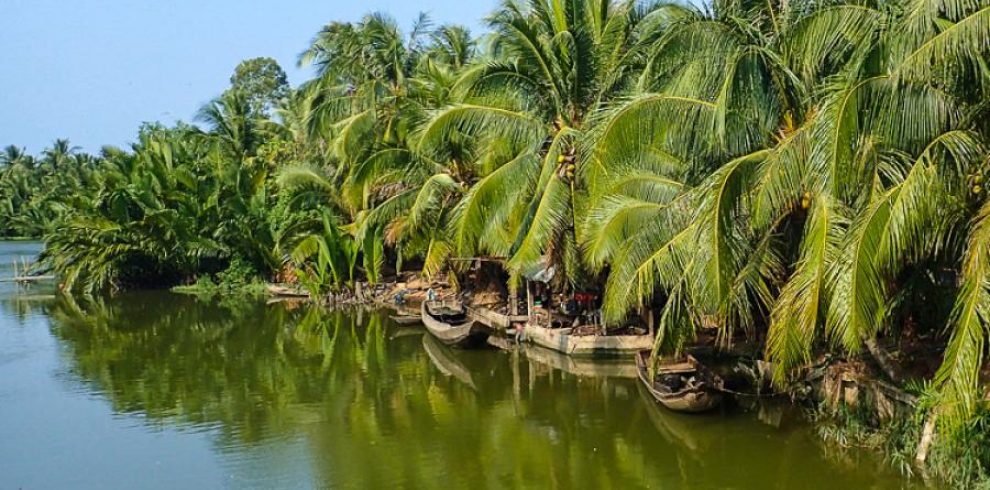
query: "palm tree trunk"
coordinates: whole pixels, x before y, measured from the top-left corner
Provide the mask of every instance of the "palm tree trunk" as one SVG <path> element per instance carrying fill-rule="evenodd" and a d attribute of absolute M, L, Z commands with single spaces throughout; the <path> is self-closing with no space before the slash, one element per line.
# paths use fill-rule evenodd
<path fill-rule="evenodd" d="M 876 363 L 881 368 L 891 381 L 895 383 L 900 383 L 903 379 L 893 362 L 888 352 L 879 345 L 874 338 L 864 341 L 868 351 Z"/>
<path fill-rule="evenodd" d="M 930 447 L 934 441 L 936 433 L 936 421 L 937 417 L 934 411 L 932 411 L 927 418 L 923 428 L 922 435 L 916 450 L 916 455 L 915 462 L 919 467 L 923 467 L 927 458 Z"/>

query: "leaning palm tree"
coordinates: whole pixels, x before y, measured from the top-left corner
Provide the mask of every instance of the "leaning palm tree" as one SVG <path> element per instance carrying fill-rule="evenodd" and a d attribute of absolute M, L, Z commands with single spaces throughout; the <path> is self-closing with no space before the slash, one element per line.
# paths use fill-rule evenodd
<path fill-rule="evenodd" d="M 630 309 L 654 302 L 661 308 L 659 343 L 675 348 L 701 323 L 718 323 L 722 339 L 728 341 L 733 326 L 753 327 L 769 306 L 772 280 L 781 269 L 772 234 L 789 225 L 779 216 L 761 216 L 760 227 L 736 226 L 770 206 L 789 207 L 795 199 L 772 192 L 756 203 L 748 198 L 753 182 L 800 183 L 799 169 L 789 161 L 771 167 L 768 149 L 780 143 L 784 158 L 801 158 L 808 138 L 799 128 L 811 112 L 804 94 L 812 90 L 783 60 L 781 52 L 798 29 L 779 21 L 767 22 L 779 6 L 716 2 L 710 12 L 677 5 L 664 5 L 658 35 L 637 83 L 638 94 L 604 115 L 596 133 L 594 155 L 597 186 L 592 196 L 593 219 L 583 248 L 593 268 L 611 267 L 605 299 L 605 317 L 618 322 Z M 757 178 L 758 170 L 788 169 L 794 173 Z M 802 26 L 803 20 L 788 16 L 794 26 Z"/>
<path fill-rule="evenodd" d="M 681 12 L 670 20 L 647 64 L 639 86 L 649 92 L 616 110 L 599 137 L 595 153 L 607 162 L 621 158 L 634 168 L 660 160 L 687 164 L 660 172 L 683 188 L 666 193 L 604 192 L 596 210 L 605 220 L 587 246 L 592 260 L 612 268 L 606 296 L 606 316 L 618 318 L 638 304 L 660 301 L 660 346 L 676 349 L 703 319 L 715 319 L 725 340 L 737 326 L 767 327 L 766 356 L 775 363 L 777 381 L 783 381 L 798 367 L 811 361 L 813 351 L 822 340 L 853 354 L 873 345 L 873 338 L 893 328 L 904 274 L 912 269 L 933 270 L 962 261 L 964 281 L 951 321 L 951 340 L 937 380 L 944 393 L 942 410 L 958 422 L 974 412 L 978 369 L 983 358 L 984 256 L 980 185 L 986 160 L 983 129 L 975 122 L 985 111 L 973 87 L 986 86 L 980 59 L 988 32 L 986 4 L 945 5 L 919 1 L 902 10 L 841 3 L 819 8 L 800 2 L 758 5 L 722 1 L 709 13 Z M 686 137 L 677 130 L 686 124 L 705 128 L 707 136 Z M 700 153 L 714 168 L 691 159 Z M 616 230 L 622 240 L 600 236 Z"/>
<path fill-rule="evenodd" d="M 405 152 L 392 150 L 404 147 L 411 121 L 415 119 L 416 106 L 408 97 L 413 70 L 418 64 L 421 54 L 421 44 L 429 26 L 429 19 L 422 15 L 408 37 L 404 36 L 395 21 L 383 14 L 370 14 L 357 23 L 331 23 L 318 33 L 311 45 L 300 57 L 300 64 L 316 66 L 317 78 L 299 89 L 308 96 L 310 129 L 313 136 L 324 140 L 329 147 L 335 183 L 344 187 L 343 200 L 353 215 L 368 208 L 372 197 L 370 186 L 355 183 L 353 176 L 381 167 L 400 168 L 408 159 Z"/>
<path fill-rule="evenodd" d="M 435 256 L 443 247 L 437 239 L 444 213 L 432 213 L 424 221 L 415 210 L 438 199 L 449 200 L 450 195 L 429 197 L 434 193 L 456 192 L 460 188 L 435 175 L 445 166 L 416 152 L 412 145 L 413 132 L 428 111 L 436 109 L 449 102 L 459 69 L 473 56 L 474 43 L 467 30 L 456 26 L 445 26 L 435 31 L 428 30 L 428 19 L 421 17 L 408 37 L 404 38 L 392 20 L 382 15 L 369 15 L 358 24 L 331 24 L 320 33 L 301 60 L 318 65 L 319 78 L 301 90 L 309 96 L 312 138 L 325 141 L 329 149 L 327 165 L 321 166 L 296 166 L 281 173 L 281 183 L 292 188 L 323 190 L 330 203 L 353 221 L 351 231 L 360 243 L 370 243 L 365 237 L 380 237 L 396 247 L 400 260 L 403 255 Z M 360 67 L 352 65 L 354 58 L 363 60 Z"/>
<path fill-rule="evenodd" d="M 434 115 L 419 138 L 419 151 L 440 162 L 454 157 L 445 145 L 463 137 L 481 148 L 472 164 L 478 177 L 454 211 L 450 232 L 454 254 L 466 255 L 482 253 L 509 258 L 508 267 L 514 274 L 546 259 L 574 283 L 583 271 L 577 246 L 587 187 L 581 161 L 581 142 L 595 112 L 613 100 L 630 82 L 649 34 L 651 10 L 637 8 L 634 2 L 595 0 L 566 2 L 506 1 L 488 20 L 494 34 L 487 58 L 466 71 L 455 88 L 461 100 Z"/>

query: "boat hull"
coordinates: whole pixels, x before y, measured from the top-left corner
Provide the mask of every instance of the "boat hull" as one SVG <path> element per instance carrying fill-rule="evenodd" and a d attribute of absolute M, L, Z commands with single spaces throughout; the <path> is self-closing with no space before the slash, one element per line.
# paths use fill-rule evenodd
<path fill-rule="evenodd" d="M 275 297 L 292 298 L 310 298 L 310 293 L 302 289 L 274 284 L 270 284 L 265 287 L 268 294 Z"/>
<path fill-rule="evenodd" d="M 523 327 L 522 338 L 527 342 L 571 356 L 600 357 L 626 357 L 645 349 L 651 349 L 653 345 L 653 339 L 648 335 L 623 335 L 611 336 L 583 335 L 577 336 L 562 332 L 569 332 L 569 329 L 552 329 L 528 324 Z"/>
<path fill-rule="evenodd" d="M 647 361 L 650 353 L 646 351 L 642 351 L 636 354 L 636 363 L 639 374 L 639 379 L 647 390 L 659 404 L 673 411 L 689 413 L 698 413 L 712 410 L 722 402 L 722 395 L 711 385 L 711 381 L 704 382 L 697 386 L 678 391 L 665 392 L 658 389 L 657 383 L 650 379 Z"/>
<path fill-rule="evenodd" d="M 428 303 L 424 302 L 421 306 L 421 319 L 428 332 L 441 342 L 446 345 L 468 348 L 484 346 L 490 331 L 476 321 L 469 319 L 462 323 L 452 324 L 444 322 L 436 318 L 430 313 Z"/>

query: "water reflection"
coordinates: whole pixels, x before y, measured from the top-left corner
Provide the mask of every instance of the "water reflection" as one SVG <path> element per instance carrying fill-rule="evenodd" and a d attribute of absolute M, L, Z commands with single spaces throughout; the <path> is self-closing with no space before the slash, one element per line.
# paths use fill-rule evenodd
<path fill-rule="evenodd" d="M 562 371 L 576 376 L 587 377 L 610 377 L 632 379 L 636 379 L 638 375 L 635 364 L 628 360 L 614 359 L 596 359 L 568 356 L 556 351 L 529 344 L 525 344 L 521 346 L 527 358 L 535 364 L 544 366 L 549 369 Z"/>
<path fill-rule="evenodd" d="M 0 282 L 0 319 L 12 320 L 22 325 L 31 316 L 43 316 L 54 299 L 55 284 L 51 282 L 44 282 L 22 285 L 9 282 Z M 0 280 L 7 279 L 23 273 L 23 268 L 20 264 L 33 262 L 43 246 L 37 242 L 0 242 Z"/>
<path fill-rule="evenodd" d="M 454 356 L 450 349 L 443 345 L 431 335 L 423 335 L 423 347 L 432 363 L 440 372 L 461 382 L 473 390 L 477 390 L 470 370 Z"/>
<path fill-rule="evenodd" d="M 134 293 L 110 300 L 81 303 L 63 300 L 46 307 L 73 389 L 106 398 L 115 414 L 134 414 L 151 424 L 210 433 L 218 451 L 235 455 L 262 449 L 276 454 L 293 444 L 302 444 L 304 460 L 314 487 L 367 488 L 641 487 L 686 488 L 820 487 L 900 487 L 904 482 L 866 461 L 857 467 L 839 469 L 825 459 L 807 428 L 796 423 L 764 424 L 747 413 L 694 417 L 666 412 L 640 393 L 632 366 L 585 363 L 544 350 L 466 351 L 451 349 L 407 327 L 397 327 L 384 314 L 331 312 L 285 303 L 271 305 L 249 302 L 211 303 L 163 293 Z M 268 458 L 260 468 L 256 460 L 229 471 L 249 473 L 262 486 L 277 485 L 276 476 L 289 469 L 285 459 Z"/>

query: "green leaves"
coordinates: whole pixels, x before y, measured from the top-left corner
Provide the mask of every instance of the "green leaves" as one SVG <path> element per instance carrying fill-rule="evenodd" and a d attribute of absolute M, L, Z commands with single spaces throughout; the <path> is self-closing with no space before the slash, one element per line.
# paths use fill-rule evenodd
<path fill-rule="evenodd" d="M 988 71 L 978 58 L 986 49 L 984 6 L 978 2 L 918 2 L 901 12 L 850 4 L 811 8 L 799 4 L 777 12 L 747 11 L 680 12 L 656 16 L 655 44 L 645 59 L 638 86 L 642 91 L 599 112 L 591 129 L 592 159 L 582 170 L 591 203 L 582 243 L 583 256 L 594 270 L 608 272 L 604 309 L 607 322 L 621 322 L 634 307 L 660 308 L 658 347 L 676 349 L 703 324 L 715 323 L 723 334 L 767 324 L 766 356 L 774 362 L 776 382 L 783 383 L 818 352 L 835 349 L 851 355 L 859 355 L 863 342 L 901 327 L 892 323 L 893 296 L 905 294 L 904 271 L 930 274 L 958 260 L 960 233 L 969 234 L 969 263 L 949 332 L 951 337 L 939 383 L 957 423 L 972 414 L 978 397 L 976 374 L 985 357 L 986 291 L 985 251 L 978 249 L 980 222 L 967 218 L 982 200 L 986 151 L 966 113 L 983 113 L 981 96 Z"/>
<path fill-rule="evenodd" d="M 418 151 L 441 161 L 450 157 L 449 149 L 445 148 L 455 134 L 463 134 L 477 138 L 484 138 L 488 140 L 506 140 L 531 148 L 539 143 L 543 128 L 541 122 L 525 112 L 519 112 L 494 106 L 483 106 L 467 104 L 460 104 L 443 110 L 425 126 L 419 140 Z"/>
<path fill-rule="evenodd" d="M 507 256 L 515 237 L 514 232 L 519 223 L 519 212 L 526 203 L 521 197 L 532 191 L 532 187 L 536 181 L 540 167 L 535 155 L 524 153 L 500 167 L 481 179 L 468 190 L 453 211 L 450 223 L 451 242 L 457 253 L 463 256 L 469 256 L 477 252 L 487 252 L 500 256 Z"/>
<path fill-rule="evenodd" d="M 383 233 L 380 228 L 376 227 L 365 233 L 362 248 L 362 254 L 365 273 L 369 283 L 373 285 L 380 282 L 382 270 L 385 262 Z"/>
<path fill-rule="evenodd" d="M 918 33 L 925 37 L 903 39 L 915 47 L 896 65 L 896 74 L 914 80 L 923 80 L 934 75 L 941 75 L 940 71 L 944 70 L 949 72 L 976 66 L 981 63 L 981 56 L 990 45 L 990 5 L 983 1 L 967 5 L 952 4 L 951 13 L 961 17 L 957 20 L 944 26 L 940 24 L 936 32 Z M 971 11 L 977 5 L 979 10 Z"/>
<path fill-rule="evenodd" d="M 846 221 L 837 211 L 835 202 L 829 196 L 822 196 L 815 199 L 809 213 L 800 247 L 800 258 L 792 275 L 784 285 L 773 307 L 766 348 L 767 358 L 774 364 L 774 382 L 781 383 L 788 379 L 794 369 L 811 361 L 812 347 L 818 333 L 824 324 L 827 309 L 830 286 L 827 281 L 827 269 L 830 262 L 834 261 L 839 254 L 842 235 Z"/>
<path fill-rule="evenodd" d="M 975 414 L 977 408 L 983 397 L 980 385 L 980 370 L 986 359 L 986 347 L 987 329 L 990 322 L 990 235 L 990 201 L 984 201 L 974 216 L 968 237 L 962 268 L 962 282 L 948 326 L 950 337 L 943 361 L 935 377 L 935 382 L 940 394 L 938 410 L 943 416 L 944 424 L 951 430 L 963 427 Z"/>

